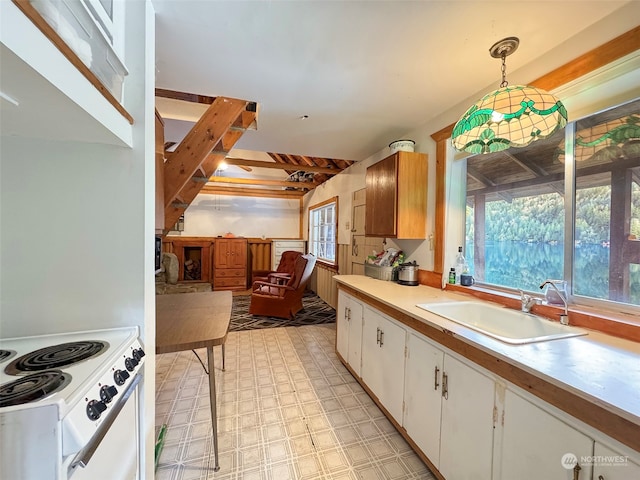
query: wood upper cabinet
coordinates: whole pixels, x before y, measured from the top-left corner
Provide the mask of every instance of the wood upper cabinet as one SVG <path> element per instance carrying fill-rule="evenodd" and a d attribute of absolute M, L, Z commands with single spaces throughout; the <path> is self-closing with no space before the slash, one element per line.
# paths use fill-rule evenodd
<path fill-rule="evenodd" d="M 383 160 L 367 168 L 366 175 L 366 202 L 365 231 L 367 236 L 396 238 L 401 239 L 426 239 L 427 179 L 427 155 L 422 153 L 408 152 L 397 152 Z"/>
<path fill-rule="evenodd" d="M 214 274 L 214 290 L 243 290 L 247 288 L 247 240 L 243 238 L 216 238 L 214 244 L 214 266 L 213 270 Z"/>

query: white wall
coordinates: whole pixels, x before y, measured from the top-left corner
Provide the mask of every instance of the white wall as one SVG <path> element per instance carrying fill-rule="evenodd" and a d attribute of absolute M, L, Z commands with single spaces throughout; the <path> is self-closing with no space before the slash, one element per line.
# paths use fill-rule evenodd
<path fill-rule="evenodd" d="M 296 200 L 199 194 L 185 212 L 184 230 L 179 236 L 201 236 L 210 237 L 221 236 L 229 232 L 237 236 L 261 238 L 299 238 L 300 201 Z"/>
<path fill-rule="evenodd" d="M 11 37 L 13 29 L 2 28 L 3 55 L 14 45 L 40 45 L 40 49 L 27 49 L 20 53 L 34 57 L 26 58 L 17 83 L 10 76 L 11 72 L 3 72 L 3 93 L 17 95 L 11 89 L 20 83 L 47 82 L 47 88 L 30 91 L 29 102 L 20 102 L 18 115 L 33 118 L 32 129 L 16 130 L 12 115 L 0 115 L 0 250 L 0 337 L 4 338 L 126 326 L 139 326 L 147 353 L 140 405 L 143 477 L 153 478 L 155 368 L 153 358 L 155 347 L 155 295 L 153 270 L 155 187 L 154 140 L 154 111 L 155 21 L 151 2 L 127 2 L 125 61 L 130 72 L 125 85 L 125 108 L 135 118 L 132 126 L 126 121 L 125 134 L 120 131 L 122 122 L 118 121 L 115 137 L 125 137 L 128 142 L 116 141 L 107 121 L 96 127 L 95 118 L 111 118 L 113 108 L 102 99 L 93 103 L 89 112 L 82 110 L 88 83 L 77 70 L 68 68 L 68 63 L 31 23 L 26 23 Z M 47 65 L 47 71 L 64 71 L 65 82 L 51 81 L 29 66 Z M 0 2 L 3 21 L 15 13 L 16 6 L 10 2 Z M 40 111 L 56 117 L 56 126 L 40 122 Z M 84 121 L 91 123 L 92 129 L 82 129 Z M 68 88 L 80 82 L 82 88 Z"/>

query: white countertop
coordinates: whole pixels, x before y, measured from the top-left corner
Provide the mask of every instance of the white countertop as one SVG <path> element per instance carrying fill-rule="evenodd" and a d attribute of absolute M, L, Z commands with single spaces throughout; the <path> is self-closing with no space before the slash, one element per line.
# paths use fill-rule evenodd
<path fill-rule="evenodd" d="M 602 407 L 640 426 L 640 343 L 589 330 L 587 336 L 576 337 L 522 345 L 507 344 L 417 307 L 416 304 L 469 300 L 473 297 L 458 293 L 448 292 L 426 286 L 405 286 L 360 275 L 338 275 L 333 277 L 336 281 L 373 298 L 386 305 L 440 330 L 450 330 L 459 339 L 530 373 Z"/>

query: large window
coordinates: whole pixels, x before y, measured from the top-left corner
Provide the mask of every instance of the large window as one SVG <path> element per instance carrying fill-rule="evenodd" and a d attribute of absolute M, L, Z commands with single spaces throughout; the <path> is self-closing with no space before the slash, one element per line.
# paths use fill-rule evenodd
<path fill-rule="evenodd" d="M 316 256 L 318 260 L 335 265 L 336 263 L 337 239 L 338 197 L 333 198 L 309 208 L 309 251 Z"/>
<path fill-rule="evenodd" d="M 487 155 L 479 155 L 467 158 L 466 254 L 473 268 L 476 281 L 496 286 L 540 292 L 539 285 L 546 279 L 567 280 L 573 300 L 583 304 L 595 301 L 612 301 L 640 306 L 640 99 L 626 104 L 569 124 L 566 129 L 545 140 L 540 140 L 523 149 L 512 149 Z"/>

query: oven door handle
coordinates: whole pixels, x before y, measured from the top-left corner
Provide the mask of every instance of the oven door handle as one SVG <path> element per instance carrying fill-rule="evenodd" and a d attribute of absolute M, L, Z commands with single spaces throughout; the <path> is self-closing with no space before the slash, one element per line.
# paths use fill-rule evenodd
<path fill-rule="evenodd" d="M 68 475 L 72 472 L 79 466 L 85 468 L 104 438 L 118 415 L 142 378 L 138 372 L 134 377 L 127 387 L 117 404 L 113 405 L 111 414 L 98 428 L 86 446 L 80 450 L 68 468 Z"/>

